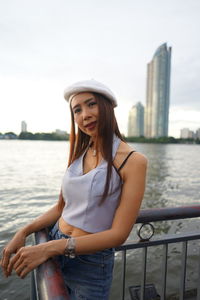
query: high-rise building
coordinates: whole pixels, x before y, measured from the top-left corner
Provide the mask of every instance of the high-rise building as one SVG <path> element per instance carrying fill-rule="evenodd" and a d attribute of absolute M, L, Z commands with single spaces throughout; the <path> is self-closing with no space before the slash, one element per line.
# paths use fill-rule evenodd
<path fill-rule="evenodd" d="M 59 135 L 66 135 L 67 133 L 68 132 L 58 129 L 56 129 L 56 134 Z"/>
<path fill-rule="evenodd" d="M 180 138 L 185 139 L 190 138 L 194 138 L 195 136 L 194 132 L 192 131 L 188 128 L 183 128 L 182 130 L 181 128 L 180 137 Z"/>
<path fill-rule="evenodd" d="M 144 136 L 144 107 L 139 101 L 137 104 L 133 106 L 129 112 L 128 127 L 128 136 L 136 136 L 134 137 Z"/>
<path fill-rule="evenodd" d="M 24 121 L 22 121 L 21 124 L 21 132 L 27 132 L 27 123 Z"/>
<path fill-rule="evenodd" d="M 155 137 L 168 136 L 168 123 L 169 109 L 170 87 L 171 59 L 171 47 L 168 48 L 166 42 L 157 49 L 155 53 L 151 62 L 147 66 L 147 87 L 146 98 L 145 121 L 145 137 Z"/>
<path fill-rule="evenodd" d="M 196 131 L 196 136 L 195 134 L 196 138 L 196 139 L 200 139 L 200 129 L 199 127 Z"/>

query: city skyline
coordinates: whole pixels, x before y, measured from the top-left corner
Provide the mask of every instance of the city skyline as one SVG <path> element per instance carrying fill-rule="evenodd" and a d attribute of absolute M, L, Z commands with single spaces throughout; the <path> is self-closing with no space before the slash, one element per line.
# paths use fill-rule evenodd
<path fill-rule="evenodd" d="M 128 132 L 126 138 L 132 137 L 144 137 L 143 131 L 144 129 L 144 109 L 143 105 L 139 102 L 132 107 L 133 108 L 129 111 L 128 128 Z M 23 120 L 21 123 L 21 129 L 20 134 L 25 133 L 31 134 L 31 137 L 22 138 L 25 139 L 34 139 L 32 136 L 36 135 L 40 135 L 39 139 L 43 139 L 42 136 L 51 134 L 55 134 L 59 136 L 65 136 L 66 134 L 69 135 L 69 132 L 58 129 L 56 129 L 50 132 L 46 132 L 42 131 L 38 132 L 34 132 L 34 133 L 27 130 L 27 123 Z M 200 139 L 200 128 L 196 128 L 195 130 L 191 130 L 190 128 L 181 128 L 180 130 L 180 134 L 175 138 L 186 139 Z M 16 139 L 16 137 L 21 135 L 16 134 L 13 130 L 8 132 L 0 132 L 0 140 L 5 139 Z M 23 122 L 26 124 L 22 125 Z"/>
<path fill-rule="evenodd" d="M 1 67 L 0 72 L 0 101 L 1 105 L 0 116 L 0 132 L 12 131 L 19 133 L 21 128 L 20 124 L 22 120 L 26 121 L 31 132 L 51 132 L 58 128 L 69 132 L 70 126 L 70 115 L 68 106 L 63 97 L 63 92 L 67 85 L 79 80 L 94 78 L 106 84 L 114 93 L 118 100 L 118 106 L 115 111 L 120 130 L 127 135 L 128 113 L 134 103 L 140 102 L 145 106 L 146 98 L 146 66 L 158 45 L 165 43 L 173 47 L 172 63 L 170 109 L 169 116 L 169 135 L 179 137 L 181 128 L 187 127 L 194 130 L 200 127 L 200 88 L 199 84 L 200 70 L 200 38 L 198 32 L 200 24 L 199 14 L 200 4 L 197 0 L 185 1 L 156 1 L 151 2 L 143 0 L 137 3 L 129 0 L 122 2 L 113 0 L 109 1 L 102 0 L 100 6 L 90 0 L 73 2 L 61 0 L 57 3 L 51 0 L 33 1 L 12 0 L 12 5 L 7 2 L 0 2 L 1 39 L 0 56 Z"/>

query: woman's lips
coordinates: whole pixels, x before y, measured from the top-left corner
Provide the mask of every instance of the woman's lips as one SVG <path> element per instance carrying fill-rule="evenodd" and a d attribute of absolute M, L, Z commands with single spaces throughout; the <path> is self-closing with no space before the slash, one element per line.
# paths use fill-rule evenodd
<path fill-rule="evenodd" d="M 94 129 L 96 125 L 97 122 L 95 121 L 93 122 L 92 122 L 86 125 L 85 127 L 90 130 Z"/>

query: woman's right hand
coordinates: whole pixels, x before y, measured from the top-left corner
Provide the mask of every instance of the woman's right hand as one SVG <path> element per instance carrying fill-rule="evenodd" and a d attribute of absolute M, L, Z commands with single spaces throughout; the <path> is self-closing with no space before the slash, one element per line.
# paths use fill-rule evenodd
<path fill-rule="evenodd" d="M 17 253 L 20 248 L 25 246 L 26 238 L 26 237 L 25 233 L 21 230 L 17 232 L 12 239 L 4 248 L 2 252 L 2 256 L 1 259 L 0 264 L 3 270 L 4 275 L 5 275 L 7 278 L 9 274 L 7 269 L 8 267 L 9 262 L 12 255 L 12 254 Z"/>

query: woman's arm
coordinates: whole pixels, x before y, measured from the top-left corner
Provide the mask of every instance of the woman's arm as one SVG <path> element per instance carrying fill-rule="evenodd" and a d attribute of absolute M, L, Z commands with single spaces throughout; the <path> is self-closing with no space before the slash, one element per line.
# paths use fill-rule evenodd
<path fill-rule="evenodd" d="M 86 254 L 95 252 L 107 248 L 119 246 L 120 244 L 124 243 L 131 231 L 137 217 L 142 200 L 145 188 L 145 184 L 147 161 L 145 157 L 139 153 L 135 153 L 134 156 L 131 156 L 121 172 L 121 174 L 123 181 L 123 185 L 121 197 L 119 205 L 116 211 L 111 229 L 101 232 L 82 236 L 75 238 L 76 242 L 76 254 Z M 17 254 L 12 258 L 8 267 L 9 273 L 13 266 L 20 278 L 24 278 L 30 271 L 49 258 L 58 255 L 63 255 L 67 243 L 66 239 L 62 239 L 53 241 L 30 247 L 22 247 Z"/>
<path fill-rule="evenodd" d="M 40 230 L 55 223 L 57 221 L 61 214 L 63 206 L 64 201 L 63 203 L 62 193 L 60 193 L 58 203 L 41 216 L 37 218 L 32 222 L 19 230 L 17 232 L 11 240 L 4 248 L 2 254 L 2 258 L 0 262 L 1 265 L 3 269 L 4 275 L 8 277 L 9 273 L 7 269 L 11 255 L 18 252 L 20 248 L 21 248 L 25 245 L 26 237 L 32 233 Z"/>

